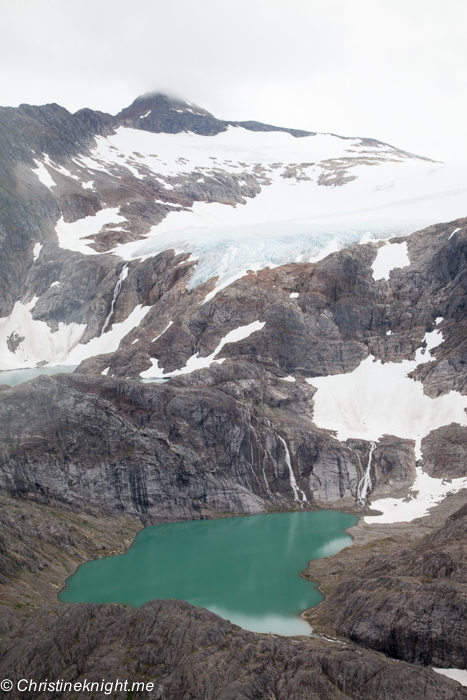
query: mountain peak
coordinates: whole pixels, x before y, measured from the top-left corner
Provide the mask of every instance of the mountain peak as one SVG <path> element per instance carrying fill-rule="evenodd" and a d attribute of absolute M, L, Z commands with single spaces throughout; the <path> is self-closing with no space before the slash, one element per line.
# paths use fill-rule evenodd
<path fill-rule="evenodd" d="M 217 119 L 206 110 L 180 99 L 162 93 L 154 92 L 140 96 L 128 107 L 122 110 L 115 118 L 116 124 L 158 133 L 162 132 L 169 133 L 178 133 L 184 131 L 190 131 L 202 135 L 213 135 L 226 130 L 227 126 L 225 122 Z"/>

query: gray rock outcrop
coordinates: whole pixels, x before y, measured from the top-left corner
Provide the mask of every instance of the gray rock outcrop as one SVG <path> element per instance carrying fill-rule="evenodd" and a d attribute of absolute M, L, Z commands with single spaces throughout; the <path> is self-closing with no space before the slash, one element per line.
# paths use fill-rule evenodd
<path fill-rule="evenodd" d="M 133 690 L 133 698 L 158 698 L 162 700 L 226 700 L 230 698 L 294 700 L 342 700 L 349 698 L 361 700 L 460 700 L 467 697 L 467 690 L 430 670 L 392 661 L 375 652 L 359 650 L 355 646 L 305 638 L 286 639 L 247 632 L 212 613 L 180 601 L 151 601 L 135 611 L 116 605 L 75 605 L 45 606 L 20 628 L 13 624 L 0 641 L 0 672 L 3 678 L 62 679 L 70 683 L 87 680 L 101 683 L 103 679 L 154 682 L 153 691 Z M 101 697 L 103 693 L 95 692 L 26 693 L 10 692 L 10 698 L 83 697 Z M 116 698 L 125 698 L 128 694 L 124 691 L 111 694 Z"/>
<path fill-rule="evenodd" d="M 467 504 L 447 519 L 445 524 L 421 541 L 419 545 L 390 555 L 376 554 L 367 561 L 361 572 L 340 584 L 334 593 L 323 604 L 322 615 L 329 614 L 336 632 L 362 645 L 406 661 L 446 668 L 467 669 Z"/>

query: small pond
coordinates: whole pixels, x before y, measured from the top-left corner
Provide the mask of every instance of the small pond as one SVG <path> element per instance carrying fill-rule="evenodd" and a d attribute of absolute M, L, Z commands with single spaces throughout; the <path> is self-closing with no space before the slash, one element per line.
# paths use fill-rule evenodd
<path fill-rule="evenodd" d="M 351 544 L 352 538 L 344 530 L 356 524 L 358 517 L 329 510 L 283 513 L 212 520 L 181 522 L 151 526 L 143 529 L 125 554 L 91 561 L 80 566 L 59 596 L 63 602 L 118 602 L 137 607 L 154 598 L 181 599 L 197 606 L 202 606 L 249 630 L 290 635 L 310 633 L 310 628 L 300 616 L 301 612 L 319 603 L 323 597 L 316 585 L 299 576 L 310 560 L 330 556 Z"/>
<path fill-rule="evenodd" d="M 0 371 L 0 385 L 3 384 L 14 386 L 18 385 L 42 375 L 54 375 L 60 373 L 70 373 L 74 371 L 78 365 L 74 365 L 72 366 L 46 366 L 33 368 L 9 370 Z"/>

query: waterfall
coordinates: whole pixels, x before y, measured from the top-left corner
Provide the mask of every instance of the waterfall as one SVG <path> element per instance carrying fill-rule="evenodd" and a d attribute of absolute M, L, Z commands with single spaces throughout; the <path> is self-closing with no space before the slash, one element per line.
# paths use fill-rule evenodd
<path fill-rule="evenodd" d="M 357 497 L 356 501 L 359 506 L 364 506 L 366 503 L 368 493 L 371 491 L 372 485 L 370 472 L 372 459 L 373 454 L 376 447 L 376 443 L 370 440 L 370 449 L 369 453 L 367 466 L 365 472 L 358 485 L 357 490 Z"/>
<path fill-rule="evenodd" d="M 105 332 L 107 327 L 114 312 L 115 305 L 123 283 L 128 275 L 128 264 L 126 264 L 121 271 L 114 290 L 113 298 L 110 311 L 105 321 L 101 333 L 101 337 Z"/>
<path fill-rule="evenodd" d="M 278 435 L 279 440 L 281 441 L 285 449 L 286 463 L 289 470 L 290 484 L 294 494 L 294 500 L 300 502 L 300 493 L 302 496 L 302 501 L 301 505 L 303 508 L 303 503 L 307 502 L 306 494 L 298 487 L 292 468 L 289 450 L 287 445 L 285 441 L 282 437 Z"/>

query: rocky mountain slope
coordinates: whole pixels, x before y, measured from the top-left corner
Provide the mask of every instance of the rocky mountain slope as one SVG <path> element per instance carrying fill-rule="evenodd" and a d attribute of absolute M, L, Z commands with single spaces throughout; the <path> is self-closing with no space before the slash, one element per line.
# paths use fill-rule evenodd
<path fill-rule="evenodd" d="M 74 115 L 56 105 L 0 109 L 0 130 L 2 141 L 0 203 L 0 364 L 5 369 L 46 364 L 78 364 L 85 358 L 116 350 L 128 332 L 139 326 L 164 291 L 174 294 L 191 293 L 205 301 L 251 269 L 255 271 L 289 262 L 309 261 L 360 240 L 362 235 L 386 238 L 414 231 L 423 225 L 452 220 L 465 214 L 466 192 L 458 186 L 465 174 L 461 166 L 451 167 L 409 154 L 375 140 L 294 131 L 252 123 L 224 122 L 191 105 L 159 95 L 141 97 L 115 117 L 82 109 Z M 128 275 L 133 274 L 137 287 L 122 310 L 114 303 Z M 169 259 L 170 250 L 186 258 Z M 161 252 L 166 258 L 155 261 Z"/>
<path fill-rule="evenodd" d="M 367 552 L 366 560 L 360 561 L 360 566 L 349 573 L 333 592 L 312 614 L 312 625 L 330 625 L 332 630 L 365 646 L 406 661 L 441 667 L 466 668 L 465 621 L 465 588 L 467 508 L 465 504 L 447 518 L 446 522 L 416 543 L 412 543 L 409 537 L 401 538 L 397 550 L 384 551 L 389 544 Z M 310 567 L 310 576 L 319 563 L 313 562 Z"/>
<path fill-rule="evenodd" d="M 376 700 L 399 700 L 405 698 L 436 700 L 460 700 L 467 697 L 467 690 L 428 669 L 390 660 L 380 654 L 359 649 L 353 645 L 305 638 L 287 639 L 247 632 L 206 610 L 178 601 L 152 601 L 135 611 L 117 605 L 72 605 L 46 606 L 19 629 L 13 620 L 4 619 L 5 632 L 0 643 L 0 671 L 5 678 L 35 678 L 39 667 L 43 679 L 60 678 L 67 682 L 94 681 L 100 686 L 103 680 L 127 679 L 131 682 L 154 682 L 153 690 L 133 691 L 133 698 L 158 698 L 162 700 L 228 698 L 307 700 L 340 700 L 345 698 Z M 86 692 L 60 692 L 61 697 L 102 697 L 100 691 Z M 9 697 L 58 697 L 58 693 L 20 693 L 14 690 Z M 113 692 L 112 697 L 126 698 L 127 692 Z"/>
<path fill-rule="evenodd" d="M 161 254 L 135 266 L 122 283 L 114 311 L 116 319 L 144 295 L 153 295 L 153 302 L 140 326 L 123 339 L 118 350 L 85 360 L 75 374 L 42 379 L 0 392 L 2 488 L 71 503 L 98 505 L 108 512 L 132 514 L 145 522 L 200 517 L 216 512 L 250 513 L 290 506 L 313 507 L 347 498 L 364 502 L 369 494 L 387 496 L 409 488 L 416 476 L 416 462 L 434 477 L 465 478 L 462 456 L 466 439 L 464 340 L 462 334 L 464 308 L 466 220 L 450 224 L 436 226 L 389 245 L 371 243 L 344 249 L 316 263 L 297 263 L 246 275 L 202 305 L 202 288 L 189 292 L 185 287 L 191 264 L 173 266 L 173 254 Z M 388 279 L 374 280 L 378 256 L 396 246 L 407 246 L 409 264 L 388 273 Z M 352 379 L 347 406 L 343 385 L 338 384 L 338 404 L 328 404 L 333 391 L 322 381 Z M 173 377 L 167 384 L 144 384 L 124 378 L 161 374 Z M 372 484 L 362 496 L 362 480 L 366 472 Z M 458 461 L 451 460 L 455 431 Z M 355 392 L 366 400 L 352 403 Z M 386 372 L 397 371 L 387 384 Z"/>
<path fill-rule="evenodd" d="M 84 109 L 73 115 L 57 105 L 0 109 L 0 370 L 58 365 L 77 366 L 75 373 L 44 376 L 12 388 L 0 378 L 0 483 L 4 532 L 0 545 L 0 571 L 5 618 L 0 665 L 7 677 L 13 668 L 26 675 L 40 663 L 41 673 L 75 679 L 115 671 L 158 678 L 158 697 L 461 698 L 466 691 L 420 665 L 464 667 L 463 509 L 423 541 L 416 521 L 450 493 L 462 500 L 466 486 L 467 400 L 465 305 L 467 234 L 465 168 L 436 163 L 374 140 L 298 131 L 250 122 L 224 122 L 196 106 L 161 95 L 147 95 L 115 116 Z M 360 512 L 368 523 L 412 522 L 417 533 L 404 551 L 398 546 L 349 571 L 319 610 L 329 629 L 354 641 L 345 645 L 320 639 L 276 639 L 248 633 L 213 615 L 179 602 L 154 602 L 135 612 L 116 606 L 52 606 L 32 613 L 22 606 L 46 602 L 81 559 L 101 555 L 106 538 L 111 551 L 121 551 L 141 524 L 331 506 Z M 40 581 L 41 601 L 30 595 L 35 573 Z M 62 640 L 74 640 L 65 654 Z"/>

